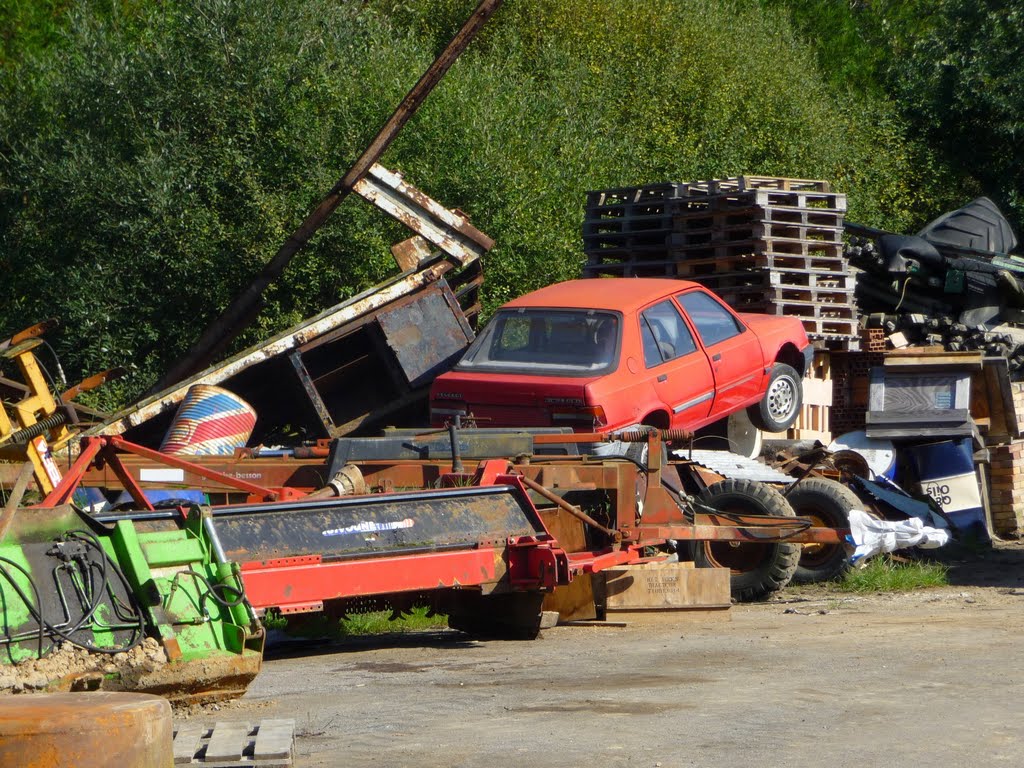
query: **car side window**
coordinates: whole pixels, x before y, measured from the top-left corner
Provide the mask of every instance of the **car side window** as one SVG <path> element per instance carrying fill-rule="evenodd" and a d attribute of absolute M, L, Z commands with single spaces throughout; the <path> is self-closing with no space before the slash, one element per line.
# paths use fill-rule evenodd
<path fill-rule="evenodd" d="M 696 351 L 696 344 L 690 332 L 675 306 L 669 299 L 653 306 L 641 313 L 641 331 L 645 366 L 649 368 Z"/>
<path fill-rule="evenodd" d="M 694 291 L 679 295 L 677 299 L 689 316 L 696 328 L 705 346 L 709 347 L 739 334 L 745 329 L 735 317 L 711 297 L 700 291 Z"/>

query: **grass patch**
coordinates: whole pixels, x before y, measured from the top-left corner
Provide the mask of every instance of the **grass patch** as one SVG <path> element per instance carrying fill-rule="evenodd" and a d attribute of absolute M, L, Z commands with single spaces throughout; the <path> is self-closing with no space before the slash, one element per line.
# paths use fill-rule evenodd
<path fill-rule="evenodd" d="M 853 568 L 835 587 L 838 591 L 858 593 L 877 592 L 903 592 L 923 588 L 944 586 L 948 585 L 948 567 L 940 563 L 917 561 L 907 562 L 894 560 L 886 556 L 881 556 L 870 559 L 864 568 Z"/>
<path fill-rule="evenodd" d="M 268 629 L 276 629 L 294 637 L 323 638 L 337 638 L 442 629 L 447 628 L 447 616 L 438 614 L 428 617 L 426 607 L 413 608 L 410 613 L 390 622 L 391 611 L 381 611 L 353 614 L 341 620 L 331 618 L 324 614 L 300 614 L 286 617 L 275 613 L 265 616 L 263 622 Z"/>
<path fill-rule="evenodd" d="M 350 635 L 369 635 L 408 631 L 415 631 L 447 628 L 448 624 L 447 616 L 439 614 L 427 617 L 428 609 L 423 607 L 413 609 L 411 613 L 393 621 L 389 621 L 390 612 L 386 611 L 359 614 L 355 614 L 341 622 L 343 633 Z"/>

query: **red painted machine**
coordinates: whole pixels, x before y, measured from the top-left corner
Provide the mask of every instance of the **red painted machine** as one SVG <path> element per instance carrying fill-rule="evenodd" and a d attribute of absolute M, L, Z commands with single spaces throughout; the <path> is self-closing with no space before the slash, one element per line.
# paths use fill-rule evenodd
<path fill-rule="evenodd" d="M 844 531 L 813 527 L 811 521 L 782 514 L 766 515 L 758 499 L 779 492 L 746 480 L 730 481 L 686 462 L 662 463 L 662 434 L 654 431 L 609 435 L 532 434 L 535 454 L 479 461 L 472 472 L 462 471 L 461 438 L 454 436 L 455 454 L 437 458 L 345 461 L 343 468 L 357 467 L 369 493 L 340 496 L 286 484 L 304 476 L 323 486 L 342 459 L 331 462 L 325 445 L 303 458 L 193 457 L 187 461 L 138 446 L 117 437 L 86 438 L 78 461 L 43 505 L 65 504 L 81 482 L 129 491 L 138 509 L 96 515 L 101 522 L 127 518 L 149 525 L 179 527 L 184 516 L 200 514 L 198 506 L 155 509 L 144 493 L 157 466 L 165 488 L 172 469 L 178 486 L 244 494 L 245 502 L 214 506 L 207 512 L 206 530 L 219 549 L 218 559 L 239 563 L 248 599 L 255 608 L 291 613 L 322 610 L 342 613 L 355 601 L 369 601 L 399 609 L 424 602 L 450 617 L 451 626 L 478 634 L 532 637 L 538 632 L 543 594 L 581 574 L 667 556 L 681 542 L 729 542 L 756 561 L 770 556 L 776 547 L 813 542 L 839 546 Z M 545 524 L 554 511 L 579 525 L 585 548 L 567 553 Z M 612 440 L 646 457 L 546 454 L 542 451 Z M 276 481 L 280 485 L 258 485 L 244 476 Z"/>

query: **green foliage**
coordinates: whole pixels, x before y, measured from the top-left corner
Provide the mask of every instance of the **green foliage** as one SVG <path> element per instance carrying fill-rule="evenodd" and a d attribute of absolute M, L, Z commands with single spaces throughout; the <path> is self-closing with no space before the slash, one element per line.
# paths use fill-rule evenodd
<path fill-rule="evenodd" d="M 819 68 L 835 89 L 850 90 L 892 100 L 914 137 L 915 165 L 922 169 L 915 181 L 946 180 L 946 184 L 917 183 L 921 200 L 913 206 L 923 217 L 916 225 L 984 193 L 995 200 L 1019 230 L 1024 221 L 1024 170 L 1019 162 L 1024 146 L 1021 116 L 1024 111 L 1024 76 L 1017 60 L 1024 45 L 1024 3 L 963 0 L 834 3 L 830 0 L 762 0 L 767 7 L 784 9 L 817 57 Z"/>
<path fill-rule="evenodd" d="M 125 402 L 150 385 L 254 275 L 334 184 L 476 5 L 469 0 L 370 0 L 362 4 L 273 0 L 184 0 L 178 3 L 75 3 L 61 16 L 62 5 L 36 0 L 28 4 L 53 23 L 44 43 L 21 46 L 18 59 L 0 73 L 0 335 L 54 314 L 65 322 L 58 348 L 71 377 L 123 363 L 135 375 L 103 390 L 106 407 Z M 485 311 L 527 290 L 578 275 L 583 260 L 580 228 L 587 189 L 744 174 L 828 179 L 849 196 L 851 220 L 900 231 L 931 216 L 948 169 L 924 147 L 911 140 L 897 105 L 867 89 L 839 92 L 783 8 L 748 0 L 565 3 L 559 0 L 519 0 L 500 9 L 381 160 L 439 201 L 463 210 L 499 244 L 486 260 Z M 380 281 L 395 269 L 387 247 L 407 233 L 373 207 L 352 199 L 343 204 L 267 295 L 265 311 L 239 344 L 250 343 Z"/>
<path fill-rule="evenodd" d="M 954 162 L 964 177 L 976 179 L 981 189 L 1003 205 L 1018 224 L 1024 222 L 1024 166 L 1020 163 L 1024 152 L 1024 77 L 1019 58 L 1024 46 L 1024 1 L 1003 2 L 956 0 L 942 0 L 931 4 L 934 23 L 915 38 L 906 55 L 892 58 L 890 65 L 893 89 L 912 121 L 926 132 L 928 139 Z"/>
<path fill-rule="evenodd" d="M 263 622 L 268 629 L 275 629 L 296 637 L 325 637 L 335 639 L 349 637 L 443 629 L 447 628 L 447 616 L 440 614 L 429 615 L 426 607 L 418 607 L 391 621 L 391 611 L 378 611 L 352 614 L 344 619 L 335 619 L 321 613 L 284 616 L 275 612 L 268 613 Z"/>
<path fill-rule="evenodd" d="M 297 4 L 219 1 L 152 5 L 134 25 L 112 23 L 80 5 L 70 16 L 64 55 L 32 57 L 2 82 L 5 108 L 0 113 L 0 279 L 6 287 L 0 326 L 11 331 L 45 316 L 58 315 L 66 328 L 60 350 L 68 369 L 85 372 L 125 363 L 137 374 L 118 395 L 134 395 L 195 340 L 199 332 L 252 276 L 333 183 L 349 157 L 355 156 L 403 92 L 403 85 L 367 73 L 367 49 L 393 37 L 382 20 L 346 7 L 323 3 L 315 11 Z M 374 285 L 392 268 L 386 249 L 392 234 L 366 206 L 349 206 L 323 231 L 315 244 L 266 298 L 268 307 L 247 341 L 334 304 L 341 294 Z M 412 81 L 421 63 L 397 49 L 387 63 L 401 80 Z M 378 83 L 374 99 L 366 97 L 366 81 Z"/>
<path fill-rule="evenodd" d="M 834 586 L 839 591 L 859 593 L 874 592 L 905 592 L 923 588 L 945 586 L 949 584 L 947 576 L 948 567 L 939 563 L 923 561 L 897 561 L 887 556 L 879 556 L 868 561 L 863 568 L 854 568 L 845 575 L 843 580 Z"/>

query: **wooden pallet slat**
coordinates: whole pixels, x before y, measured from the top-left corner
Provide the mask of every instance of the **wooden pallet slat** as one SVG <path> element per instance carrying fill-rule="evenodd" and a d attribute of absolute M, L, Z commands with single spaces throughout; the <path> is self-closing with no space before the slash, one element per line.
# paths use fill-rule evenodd
<path fill-rule="evenodd" d="M 681 185 L 688 194 L 714 194 L 761 189 L 789 191 L 830 192 L 831 188 L 828 181 L 777 177 L 744 175 L 740 176 L 691 182 Z"/>
<path fill-rule="evenodd" d="M 290 757 L 292 751 L 294 738 L 294 719 L 268 719 L 261 722 L 257 729 L 254 746 L 253 755 L 255 761 L 279 760 Z"/>
<path fill-rule="evenodd" d="M 199 748 L 201 739 L 209 736 L 210 731 L 208 727 L 195 724 L 186 724 L 175 732 L 172 745 L 175 765 L 192 763 L 194 757 Z"/>
<path fill-rule="evenodd" d="M 295 721 L 291 719 L 269 719 L 260 722 L 254 728 L 249 722 L 218 722 L 211 726 L 188 723 L 175 730 L 173 744 L 174 766 L 199 766 L 203 768 L 289 768 L 293 763 L 294 731 Z"/>

